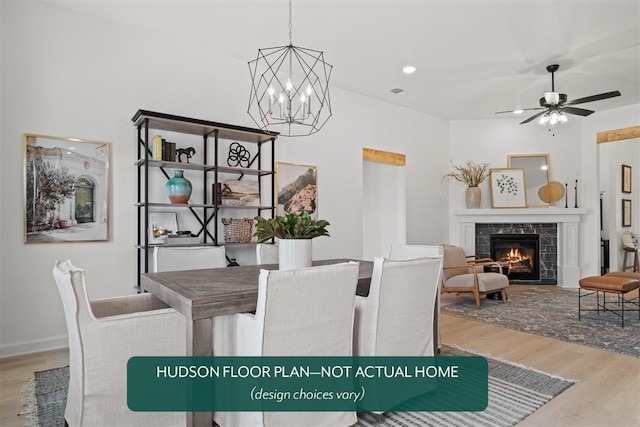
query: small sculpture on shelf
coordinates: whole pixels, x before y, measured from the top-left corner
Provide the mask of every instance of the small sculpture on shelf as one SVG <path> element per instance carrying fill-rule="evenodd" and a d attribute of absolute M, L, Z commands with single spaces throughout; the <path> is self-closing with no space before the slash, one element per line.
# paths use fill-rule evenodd
<path fill-rule="evenodd" d="M 241 167 L 248 168 L 250 164 L 250 155 L 248 150 L 243 146 L 237 142 L 233 142 L 230 146 L 227 161 L 227 165 L 231 167 Z"/>
<path fill-rule="evenodd" d="M 178 160 L 178 162 L 183 163 L 190 163 L 189 160 L 195 153 L 197 151 L 192 147 L 189 147 L 185 148 L 180 148 L 176 149 L 176 153 Z"/>

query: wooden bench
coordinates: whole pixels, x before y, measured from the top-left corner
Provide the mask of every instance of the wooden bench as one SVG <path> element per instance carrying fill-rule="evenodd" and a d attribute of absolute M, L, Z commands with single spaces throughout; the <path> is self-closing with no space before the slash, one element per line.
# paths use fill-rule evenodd
<path fill-rule="evenodd" d="M 638 318 L 640 322 L 640 297 L 628 298 L 624 297 L 627 293 L 640 288 L 640 273 L 620 272 L 614 272 L 601 276 L 593 276 L 584 278 L 579 280 L 579 320 L 581 320 L 581 311 L 595 311 L 599 313 L 601 308 L 603 312 L 611 312 L 621 317 L 621 325 L 624 329 L 624 324 L 625 304 L 631 304 L 638 308 Z M 581 298 L 596 294 L 596 309 L 583 309 L 581 305 Z M 606 293 L 618 294 L 617 302 L 609 302 L 609 306 L 607 306 Z M 600 304 L 600 292 L 603 292 L 603 300 Z M 610 308 L 612 305 L 620 307 L 620 309 L 614 309 Z M 591 291 L 583 295 L 582 290 Z"/>

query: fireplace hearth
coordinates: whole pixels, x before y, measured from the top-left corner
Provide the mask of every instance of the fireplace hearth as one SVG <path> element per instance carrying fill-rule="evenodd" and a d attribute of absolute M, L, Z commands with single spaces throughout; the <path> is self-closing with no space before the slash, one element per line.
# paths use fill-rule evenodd
<path fill-rule="evenodd" d="M 540 267 L 539 263 L 540 243 L 539 235 L 535 234 L 491 234 L 490 239 L 490 257 L 508 268 L 510 280 L 536 281 L 540 281 Z"/>

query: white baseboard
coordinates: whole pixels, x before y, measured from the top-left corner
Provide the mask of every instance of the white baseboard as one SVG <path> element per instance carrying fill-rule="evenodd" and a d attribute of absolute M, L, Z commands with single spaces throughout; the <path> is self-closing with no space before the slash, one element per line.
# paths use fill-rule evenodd
<path fill-rule="evenodd" d="M 68 347 L 68 335 L 64 335 L 45 339 L 20 342 L 7 345 L 0 346 L 0 358 L 4 358 L 18 356 L 27 354 Z"/>

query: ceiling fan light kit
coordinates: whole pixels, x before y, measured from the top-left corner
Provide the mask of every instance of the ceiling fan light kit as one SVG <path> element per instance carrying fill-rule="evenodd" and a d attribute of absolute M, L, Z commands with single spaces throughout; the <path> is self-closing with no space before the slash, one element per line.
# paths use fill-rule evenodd
<path fill-rule="evenodd" d="M 520 109 L 518 110 L 496 112 L 496 114 L 511 112 L 515 114 L 519 114 L 526 110 L 543 110 L 531 116 L 519 124 L 525 124 L 537 119 L 538 125 L 552 127 L 558 124 L 565 124 L 568 120 L 567 113 L 580 116 L 587 116 L 595 112 L 594 111 L 581 108 L 572 107 L 575 105 L 602 100 L 622 95 L 618 90 L 585 97 L 573 100 L 568 100 L 567 94 L 555 92 L 555 83 L 554 74 L 559 68 L 559 64 L 553 64 L 546 67 L 546 69 L 551 75 L 551 91 L 546 91 L 539 101 L 540 107 Z"/>

